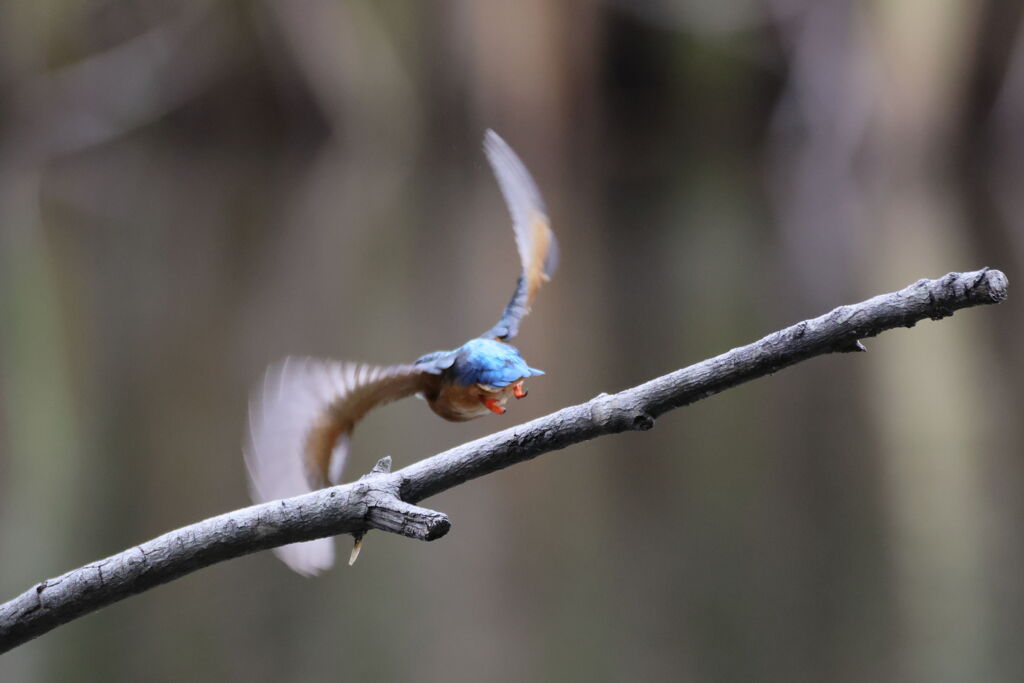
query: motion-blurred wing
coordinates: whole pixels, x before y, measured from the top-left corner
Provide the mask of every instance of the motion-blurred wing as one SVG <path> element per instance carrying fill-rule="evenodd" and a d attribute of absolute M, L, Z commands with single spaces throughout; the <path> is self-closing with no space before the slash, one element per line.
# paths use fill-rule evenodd
<path fill-rule="evenodd" d="M 297 495 L 340 482 L 352 428 L 373 407 L 425 390 L 437 370 L 429 365 L 380 367 L 355 363 L 324 361 L 306 358 L 288 358 L 268 369 L 262 386 L 250 401 L 250 432 L 244 453 L 250 481 L 251 495 L 255 502 L 264 502 Z M 333 542 L 326 538 L 275 548 L 275 552 L 295 571 L 309 576 L 333 565 Z"/>
<path fill-rule="evenodd" d="M 513 220 L 516 243 L 522 265 L 522 271 L 516 289 L 499 322 L 482 336 L 508 340 L 517 334 L 520 321 L 529 311 L 535 295 L 541 284 L 550 278 L 557 266 L 559 250 L 538 188 L 520 159 L 501 137 L 489 129 L 484 138 L 485 153 L 499 183 Z"/>

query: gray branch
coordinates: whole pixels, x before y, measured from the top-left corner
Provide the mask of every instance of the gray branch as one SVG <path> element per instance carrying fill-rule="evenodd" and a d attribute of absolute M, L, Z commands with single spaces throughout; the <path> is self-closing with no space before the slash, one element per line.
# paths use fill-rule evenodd
<path fill-rule="evenodd" d="M 897 327 L 913 327 L 919 320 L 944 318 L 961 308 L 1001 302 L 1007 297 L 1007 279 L 1001 271 L 986 269 L 974 272 L 949 274 L 937 280 L 922 280 L 900 291 L 836 309 L 827 314 L 775 332 L 758 341 L 612 395 L 607 394 L 435 455 L 392 473 L 389 459 L 383 459 L 371 473 L 352 483 L 233 511 L 172 531 L 140 545 L 40 583 L 0 607 L 0 654 L 81 615 L 218 562 L 288 543 L 341 534 L 360 536 L 373 528 L 427 541 L 445 536 L 451 524 L 444 514 L 415 506 L 419 501 L 475 478 L 561 448 L 606 434 L 650 429 L 659 415 L 809 358 L 827 353 L 865 350 L 860 340 Z"/>

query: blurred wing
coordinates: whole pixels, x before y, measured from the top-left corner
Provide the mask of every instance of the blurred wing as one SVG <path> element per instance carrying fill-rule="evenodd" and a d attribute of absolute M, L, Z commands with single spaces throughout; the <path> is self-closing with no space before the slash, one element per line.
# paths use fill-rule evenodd
<path fill-rule="evenodd" d="M 522 266 L 516 289 L 499 322 L 483 336 L 507 341 L 517 334 L 520 321 L 529 311 L 535 295 L 541 284 L 549 279 L 557 267 L 559 252 L 539 190 L 523 163 L 505 141 L 492 130 L 487 130 L 484 142 L 485 153 L 498 181 L 513 220 L 516 243 Z"/>
<path fill-rule="evenodd" d="M 376 406 L 410 395 L 425 388 L 435 370 L 431 367 L 409 365 L 381 367 L 355 363 L 324 361 L 306 358 L 288 358 L 268 369 L 262 386 L 250 401 L 249 438 L 244 451 L 253 501 L 262 502 L 299 495 L 340 481 L 352 429 L 367 412 Z M 333 564 L 333 542 L 326 538 L 275 548 L 275 552 L 295 571 L 308 575 L 327 569 Z"/>

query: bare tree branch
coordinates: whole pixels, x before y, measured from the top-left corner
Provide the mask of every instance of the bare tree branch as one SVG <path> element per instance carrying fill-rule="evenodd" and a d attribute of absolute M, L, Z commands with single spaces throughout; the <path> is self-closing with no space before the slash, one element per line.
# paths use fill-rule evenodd
<path fill-rule="evenodd" d="M 941 319 L 964 307 L 1002 302 L 1007 296 L 1007 279 L 1001 271 L 986 269 L 974 272 L 949 274 L 938 280 L 922 280 L 900 291 L 835 310 L 771 334 L 761 340 L 612 395 L 607 394 L 455 448 L 391 473 L 388 458 L 358 481 L 291 498 L 237 510 L 172 531 L 133 548 L 40 583 L 0 607 L 0 653 L 80 616 L 217 562 L 288 543 L 347 533 L 359 536 L 372 528 L 430 541 L 445 535 L 451 524 L 444 514 L 415 506 L 417 502 L 469 480 L 552 451 L 602 435 L 651 428 L 659 415 L 819 354 L 865 350 L 859 340 L 896 327 L 911 327 L 924 318 Z"/>

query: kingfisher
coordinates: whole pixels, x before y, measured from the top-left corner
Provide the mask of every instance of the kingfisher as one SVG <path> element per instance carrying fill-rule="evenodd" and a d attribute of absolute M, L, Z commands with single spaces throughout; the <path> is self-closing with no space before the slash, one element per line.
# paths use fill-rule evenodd
<path fill-rule="evenodd" d="M 497 133 L 490 129 L 485 133 L 483 148 L 511 215 L 521 270 L 513 294 L 496 325 L 455 349 L 429 353 L 408 364 L 378 366 L 355 362 L 289 357 L 269 367 L 249 403 L 249 436 L 243 452 L 254 503 L 290 497 L 340 483 L 354 426 L 373 408 L 411 395 L 420 395 L 438 416 L 457 423 L 493 414 L 502 416 L 510 399 L 526 397 L 525 379 L 545 373 L 529 366 L 511 343 L 541 284 L 550 279 L 558 265 L 559 251 L 540 192 L 521 159 Z M 302 575 L 314 575 L 334 565 L 333 539 L 325 538 L 274 548 L 275 553 L 291 568 Z M 354 563 L 362 541 L 358 536 L 349 563 Z"/>

